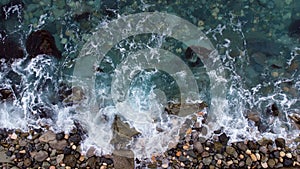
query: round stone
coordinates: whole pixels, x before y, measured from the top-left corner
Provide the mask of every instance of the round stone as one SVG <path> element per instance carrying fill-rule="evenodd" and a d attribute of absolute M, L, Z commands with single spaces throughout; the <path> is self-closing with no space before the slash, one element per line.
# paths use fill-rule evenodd
<path fill-rule="evenodd" d="M 168 163 L 164 163 L 163 165 L 162 163 L 162 168 L 168 168 Z"/>
<path fill-rule="evenodd" d="M 252 161 L 256 162 L 257 160 L 257 159 L 255 154 L 251 154 L 250 156 Z"/>
<path fill-rule="evenodd" d="M 280 152 L 280 157 L 284 157 L 285 156 L 285 152 L 281 151 Z"/>
<path fill-rule="evenodd" d="M 267 162 L 261 162 L 262 169 L 263 168 L 268 168 L 268 166 Z"/>
<path fill-rule="evenodd" d="M 286 153 L 286 157 L 288 158 L 292 158 L 292 154 L 290 153 Z"/>
<path fill-rule="evenodd" d="M 274 159 L 269 159 L 268 162 L 267 162 L 269 167 L 272 168 L 274 167 L 276 163 Z"/>

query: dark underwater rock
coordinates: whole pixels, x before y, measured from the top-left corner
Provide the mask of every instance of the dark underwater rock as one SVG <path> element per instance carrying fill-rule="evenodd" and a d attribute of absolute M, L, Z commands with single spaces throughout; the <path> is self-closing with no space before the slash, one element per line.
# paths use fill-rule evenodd
<path fill-rule="evenodd" d="M 274 116 L 279 116 L 280 112 L 278 107 L 275 103 L 273 104 L 269 107 L 267 108 L 267 112 L 268 114 L 272 114 Z"/>
<path fill-rule="evenodd" d="M 54 38 L 49 31 L 45 30 L 37 30 L 39 31 L 32 32 L 29 36 L 26 42 L 26 49 L 28 53 L 30 58 L 33 58 L 40 54 L 52 55 L 53 56 L 57 58 L 61 58 L 61 52 L 57 49 Z"/>
<path fill-rule="evenodd" d="M 84 12 L 80 14 L 75 14 L 74 19 L 74 20 L 78 22 L 84 20 L 86 21 L 89 20 L 89 19 L 91 15 L 91 13 L 89 12 Z"/>
<path fill-rule="evenodd" d="M 22 12 L 22 11 L 24 8 L 24 2 L 23 4 L 22 0 L 14 0 L 10 1 L 10 2 L 6 4 L 1 6 L 1 15 L 2 19 L 8 20 L 7 19 L 9 18 L 7 17 L 15 16 L 19 17 L 18 14 L 19 16 L 18 12 Z"/>
<path fill-rule="evenodd" d="M 289 26 L 288 31 L 289 36 L 299 38 L 300 36 L 300 19 L 299 19 L 292 21 Z"/>
<path fill-rule="evenodd" d="M 261 53 L 267 56 L 267 57 L 274 56 L 278 56 L 282 50 L 282 45 L 273 41 L 264 39 L 254 38 L 249 38 L 245 41 L 247 41 L 247 49 L 250 55 L 251 55 L 255 53 Z"/>
<path fill-rule="evenodd" d="M 14 98 L 14 93 L 11 89 L 7 88 L 3 87 L 5 88 L 0 88 L 0 101 L 2 101 L 13 100 Z"/>
<path fill-rule="evenodd" d="M 14 41 L 12 37 L 8 36 L 7 36 L 5 31 L 0 31 L 0 59 L 5 59 L 7 61 L 13 61 L 15 59 L 22 58 L 24 57 L 24 53 L 23 50 L 18 43 Z"/>
<path fill-rule="evenodd" d="M 197 66 L 197 65 L 201 64 L 203 65 L 200 59 L 197 55 L 193 50 L 191 47 L 188 47 L 185 52 L 185 58 L 188 59 L 189 63 L 190 66 L 193 67 Z"/>

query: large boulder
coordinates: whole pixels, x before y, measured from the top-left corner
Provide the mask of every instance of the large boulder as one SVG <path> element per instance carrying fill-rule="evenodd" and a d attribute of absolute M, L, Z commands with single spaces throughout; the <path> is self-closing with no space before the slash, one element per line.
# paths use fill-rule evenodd
<path fill-rule="evenodd" d="M 7 61 L 11 61 L 15 59 L 22 58 L 24 57 L 24 52 L 23 50 L 18 43 L 13 40 L 14 38 L 11 37 L 7 35 L 5 31 L 1 31 L 0 29 L 0 59 L 5 59 Z"/>
<path fill-rule="evenodd" d="M 28 53 L 30 58 L 35 58 L 37 55 L 44 54 L 53 56 L 59 59 L 60 57 L 61 59 L 61 52 L 57 49 L 54 38 L 49 31 L 45 30 L 37 30 L 39 31 L 32 32 L 29 36 L 26 42 L 26 49 Z"/>

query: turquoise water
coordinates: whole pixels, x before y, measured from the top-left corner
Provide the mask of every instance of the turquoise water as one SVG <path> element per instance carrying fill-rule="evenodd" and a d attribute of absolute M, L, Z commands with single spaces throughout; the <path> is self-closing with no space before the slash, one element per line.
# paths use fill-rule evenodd
<path fill-rule="evenodd" d="M 300 84 L 299 79 L 300 50 L 299 45 L 299 27 L 289 25 L 300 18 L 300 4 L 295 0 L 242 0 L 238 1 L 204 0 L 180 0 L 176 1 L 162 0 L 155 2 L 143 0 L 137 1 L 122 0 L 113 2 L 109 1 L 44 1 L 38 0 L 10 1 L 0 1 L 2 8 L 0 26 L 2 42 L 6 38 L 14 42 L 13 47 L 24 52 L 23 57 L 10 65 L 4 61 L 1 64 L 1 85 L 14 90 L 16 99 L 13 103 L 5 103 L 3 106 L 1 126 L 11 128 L 33 126 L 50 123 L 57 130 L 66 130 L 72 127 L 72 120 L 76 119 L 82 115 L 73 107 L 68 107 L 68 103 L 82 100 L 77 98 L 62 102 L 57 96 L 57 92 L 61 92 L 58 87 L 63 84 L 72 85 L 74 66 L 78 60 L 80 52 L 83 46 L 96 31 L 104 28 L 109 32 L 110 28 L 105 28 L 107 24 L 124 16 L 146 12 L 162 12 L 174 15 L 186 20 L 199 28 L 208 38 L 218 52 L 217 59 L 222 63 L 224 76 L 227 88 L 221 89 L 225 94 L 224 98 L 220 98 L 220 108 L 208 114 L 215 114 L 216 128 L 222 127 L 231 137 L 233 141 L 248 137 L 252 138 L 282 136 L 293 138 L 297 133 L 295 125 L 287 116 L 294 113 L 300 114 L 299 105 Z M 138 50 L 153 48 L 161 48 L 167 50 L 180 57 L 190 69 L 196 75 L 199 93 L 199 99 L 210 104 L 214 98 L 210 95 L 213 84 L 201 60 L 196 57 L 186 58 L 186 50 L 188 46 L 166 34 L 158 34 L 147 33 L 123 39 L 108 52 L 103 62 L 95 67 L 97 101 L 103 114 L 90 115 L 100 121 L 108 117 L 108 122 L 104 124 L 108 127 L 112 123 L 110 119 L 115 112 L 114 103 L 111 98 L 110 84 L 115 75 L 118 65 L 128 57 L 132 57 Z M 132 78 L 129 90 L 130 104 L 142 111 L 159 110 L 163 108 L 157 103 L 163 103 L 180 100 L 180 88 L 172 76 L 165 72 L 148 69 L 142 71 Z M 48 30 L 54 38 L 58 50 L 62 52 L 62 58 L 57 60 L 50 56 L 41 56 L 31 60 L 27 58 L 26 47 L 26 40 L 30 33 L 41 29 Z M 245 118 L 249 112 L 256 113 L 261 119 L 261 124 L 257 128 L 254 123 Z M 100 122 L 94 121 L 93 125 L 83 124 L 94 133 L 93 128 L 104 130 L 103 126 L 94 126 Z M 154 90 L 164 91 L 164 99 L 160 100 Z M 154 137 L 156 133 L 140 127 L 140 130 Z M 26 119 L 24 123 L 14 124 L 15 119 Z M 104 140 L 91 140 L 88 144 L 96 144 Z M 278 108 L 279 116 L 274 116 L 274 107 Z M 14 114 L 8 113 L 22 109 L 22 113 Z M 175 67 L 179 65 L 166 64 L 165 67 Z M 79 81 L 84 91 L 86 83 Z M 85 108 L 89 105 L 90 101 L 83 102 Z M 109 147 L 109 142 L 98 146 Z M 1 55 L 8 55 L 8 51 L 2 51 Z M 108 141 L 111 135 L 105 135 Z M 170 119 L 163 117 L 161 121 Z M 87 93 L 82 97 L 89 97 Z"/>

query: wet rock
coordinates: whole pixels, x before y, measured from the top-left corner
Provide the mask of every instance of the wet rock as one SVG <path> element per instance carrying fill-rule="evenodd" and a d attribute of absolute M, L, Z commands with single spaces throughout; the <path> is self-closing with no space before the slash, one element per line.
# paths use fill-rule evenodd
<path fill-rule="evenodd" d="M 203 162 L 205 165 L 209 165 L 212 161 L 212 157 L 206 157 L 208 158 L 203 158 Z"/>
<path fill-rule="evenodd" d="M 246 117 L 250 120 L 256 123 L 255 124 L 257 127 L 261 121 L 260 117 L 259 116 L 258 112 L 252 111 L 247 111 L 246 114 L 247 114 Z"/>
<path fill-rule="evenodd" d="M 272 154 L 274 155 L 272 156 L 278 159 L 280 156 L 280 152 L 279 151 L 274 151 Z"/>
<path fill-rule="evenodd" d="M 14 98 L 14 93 L 11 89 L 7 88 L 0 88 L 0 101 L 10 101 L 14 100 L 15 96 Z"/>
<path fill-rule="evenodd" d="M 8 157 L 12 155 L 13 154 L 7 154 L 4 149 L 2 150 L 0 150 L 0 163 L 7 163 L 11 162 L 10 158 Z"/>
<path fill-rule="evenodd" d="M 272 116 L 277 116 L 281 113 L 280 112 L 278 107 L 275 103 L 273 104 L 269 107 L 267 109 L 267 113 L 274 115 Z"/>
<path fill-rule="evenodd" d="M 169 167 L 168 163 L 164 163 L 166 164 L 162 164 L 162 168 L 168 168 Z"/>
<path fill-rule="evenodd" d="M 0 16 L 4 17 L 1 19 L 5 19 L 6 20 L 10 18 L 11 17 L 22 17 L 19 14 L 20 12 L 21 14 L 24 7 L 24 2 L 23 4 L 22 0 L 11 0 L 10 2 L 4 5 L 2 5 L 0 9 L 1 9 L 1 14 Z"/>
<path fill-rule="evenodd" d="M 114 137 L 111 142 L 113 145 L 117 145 L 121 147 L 121 148 L 125 148 L 127 143 L 128 142 L 134 137 L 140 134 L 140 133 L 133 128 L 130 127 L 129 124 L 126 123 L 121 120 L 120 117 L 116 116 L 115 115 L 114 123 L 112 124 L 114 135 Z"/>
<path fill-rule="evenodd" d="M 267 162 L 261 162 L 262 169 L 263 168 L 268 168 L 268 166 Z"/>
<path fill-rule="evenodd" d="M 276 138 L 275 141 L 276 146 L 279 147 L 284 148 L 285 146 L 285 140 L 282 138 Z"/>
<path fill-rule="evenodd" d="M 39 151 L 35 154 L 34 159 L 39 162 L 43 162 L 48 156 L 48 153 L 45 151 Z"/>
<path fill-rule="evenodd" d="M 280 55 L 281 49 L 282 51 L 282 46 L 274 41 L 268 40 L 261 38 L 247 38 L 247 48 L 250 54 L 257 53 L 261 53 L 267 56 L 268 57 L 272 56 L 276 56 Z"/>
<path fill-rule="evenodd" d="M 57 154 L 56 160 L 57 164 L 59 164 L 63 161 L 64 157 L 64 154 L 59 154 L 58 156 Z"/>
<path fill-rule="evenodd" d="M 264 54 L 260 52 L 256 52 L 258 53 L 253 53 L 251 56 L 251 62 L 253 60 L 256 64 L 263 65 L 265 64 L 267 60 L 267 56 Z"/>
<path fill-rule="evenodd" d="M 46 142 L 47 143 L 56 139 L 56 135 L 53 131 L 49 130 L 50 131 L 47 131 L 39 137 L 39 141 L 42 142 Z"/>
<path fill-rule="evenodd" d="M 97 163 L 96 165 L 97 162 L 97 159 L 94 155 L 93 157 L 90 157 L 87 161 L 87 166 L 91 167 L 92 168 L 96 168 Z"/>
<path fill-rule="evenodd" d="M 295 113 L 287 116 L 292 120 L 293 120 L 294 123 L 299 130 L 300 128 L 300 115 L 299 115 Z"/>
<path fill-rule="evenodd" d="M 63 153 L 65 154 L 63 155 L 68 155 L 72 153 L 72 149 L 69 147 L 65 147 Z"/>
<path fill-rule="evenodd" d="M 114 167 L 117 169 L 124 169 L 122 168 L 134 169 L 134 155 L 132 151 L 128 150 L 115 150 L 113 153 L 114 163 Z"/>
<path fill-rule="evenodd" d="M 188 160 L 185 156 L 180 156 L 178 159 L 179 161 L 184 162 Z M 203 160 L 204 160 L 204 159 L 203 158 Z"/>
<path fill-rule="evenodd" d="M 255 150 L 258 149 L 258 144 L 257 146 L 256 142 L 252 141 L 248 141 L 247 145 L 249 149 Z"/>
<path fill-rule="evenodd" d="M 193 158 L 197 158 L 197 156 L 193 150 L 189 150 L 185 153 L 187 153 L 187 155 Z"/>
<path fill-rule="evenodd" d="M 257 160 L 257 158 L 255 154 L 250 154 L 251 160 L 254 162 L 258 161 Z"/>
<path fill-rule="evenodd" d="M 202 153 L 204 151 L 203 146 L 198 140 L 197 142 L 195 142 L 193 146 L 198 153 Z"/>
<path fill-rule="evenodd" d="M 60 140 L 64 139 L 65 134 L 63 133 L 65 132 L 59 132 L 61 133 L 57 133 L 56 136 L 56 140 Z"/>
<path fill-rule="evenodd" d="M 2 58 L 6 60 L 7 61 L 12 61 L 16 59 L 23 58 L 25 56 L 24 53 L 24 52 L 20 45 L 13 40 L 14 38 L 10 37 L 1 38 L 1 34 L 0 36 L 0 58 Z"/>
<path fill-rule="evenodd" d="M 78 144 L 81 140 L 81 139 L 80 135 L 76 134 L 69 137 L 69 142 L 74 142 L 72 143 Z"/>
<path fill-rule="evenodd" d="M 228 141 L 229 141 L 229 137 L 226 137 L 228 136 L 224 133 L 220 135 L 219 138 L 220 143 L 222 143 L 222 145 L 227 145 Z"/>
<path fill-rule="evenodd" d="M 90 147 L 87 152 L 86 155 L 88 158 L 94 156 L 95 154 L 96 149 L 94 147 Z"/>
<path fill-rule="evenodd" d="M 261 146 L 259 149 L 259 151 L 265 154 L 267 154 L 268 150 L 266 146 Z"/>
<path fill-rule="evenodd" d="M 191 47 L 188 47 L 185 52 L 185 58 L 189 61 L 189 65 L 192 67 L 198 66 L 202 66 L 203 64 L 201 61 L 201 60 L 193 50 Z"/>
<path fill-rule="evenodd" d="M 235 149 L 233 147 L 229 146 L 227 146 L 226 149 L 226 153 L 230 155 L 233 155 L 235 153 Z"/>
<path fill-rule="evenodd" d="M 90 18 L 91 14 L 90 12 L 82 12 L 84 13 L 76 14 L 74 16 L 74 20 L 78 22 L 82 20 L 85 20 L 86 21 Z"/>
<path fill-rule="evenodd" d="M 246 144 L 242 142 L 238 142 L 237 145 L 238 148 L 243 151 L 246 151 L 248 148 Z"/>
<path fill-rule="evenodd" d="M 42 164 L 42 167 L 45 168 L 49 168 L 50 167 L 50 163 L 46 161 L 45 160 Z"/>
<path fill-rule="evenodd" d="M 286 167 L 291 167 L 293 164 L 293 160 L 288 158 L 284 158 L 283 165 Z"/>
<path fill-rule="evenodd" d="M 198 112 L 202 110 L 209 105 L 206 105 L 208 104 L 204 102 L 198 103 L 192 103 L 194 104 L 188 103 L 177 103 L 169 102 L 165 110 L 168 114 L 178 115 L 180 116 L 184 116 L 184 114 L 178 114 L 181 113 L 188 113 L 185 115 L 190 115 L 192 113 Z"/>
<path fill-rule="evenodd" d="M 203 157 L 208 157 L 210 155 L 209 152 L 205 151 L 200 155 Z"/>
<path fill-rule="evenodd" d="M 258 141 L 258 144 L 262 146 L 271 145 L 273 144 L 273 141 L 269 139 L 265 138 L 262 138 L 262 139 Z"/>
<path fill-rule="evenodd" d="M 73 87 L 70 89 L 66 87 L 68 86 L 63 86 L 59 89 L 59 93 L 60 101 L 62 101 L 65 105 L 70 106 L 74 104 L 78 104 L 79 103 L 84 99 L 85 95 L 83 89 L 79 87 Z"/>
<path fill-rule="evenodd" d="M 224 151 L 224 147 L 225 147 L 222 143 L 216 142 L 214 144 L 214 149 L 218 152 L 220 153 Z"/>
<path fill-rule="evenodd" d="M 251 158 L 249 157 L 247 157 L 246 161 L 246 165 L 249 166 L 251 166 L 252 162 Z"/>
<path fill-rule="evenodd" d="M 29 167 L 32 163 L 31 159 L 29 158 L 25 158 L 24 161 L 24 165 L 25 167 Z"/>
<path fill-rule="evenodd" d="M 63 161 L 67 166 L 74 167 L 76 166 L 76 162 L 77 160 L 74 155 L 68 155 L 66 156 L 65 156 Z"/>
<path fill-rule="evenodd" d="M 289 36 L 299 38 L 300 36 L 300 19 L 299 19 L 292 21 L 289 26 L 288 30 Z"/>
<path fill-rule="evenodd" d="M 58 140 L 60 141 L 55 140 L 54 141 L 50 141 L 49 144 L 51 148 L 58 150 L 64 150 L 64 148 L 68 146 L 68 144 L 66 140 Z"/>
<path fill-rule="evenodd" d="M 106 163 L 108 165 L 112 165 L 114 161 L 110 158 L 101 157 L 100 159 L 100 163 Z"/>
<path fill-rule="evenodd" d="M 267 162 L 268 166 L 271 168 L 273 168 L 274 167 L 276 163 L 274 159 L 269 159 Z"/>
<path fill-rule="evenodd" d="M 61 52 L 57 49 L 54 38 L 49 31 L 45 30 L 37 30 L 39 31 L 32 32 L 29 36 L 26 42 L 26 49 L 31 59 L 32 58 L 33 58 L 40 54 L 44 54 L 54 56 L 57 58 L 61 58 Z"/>

